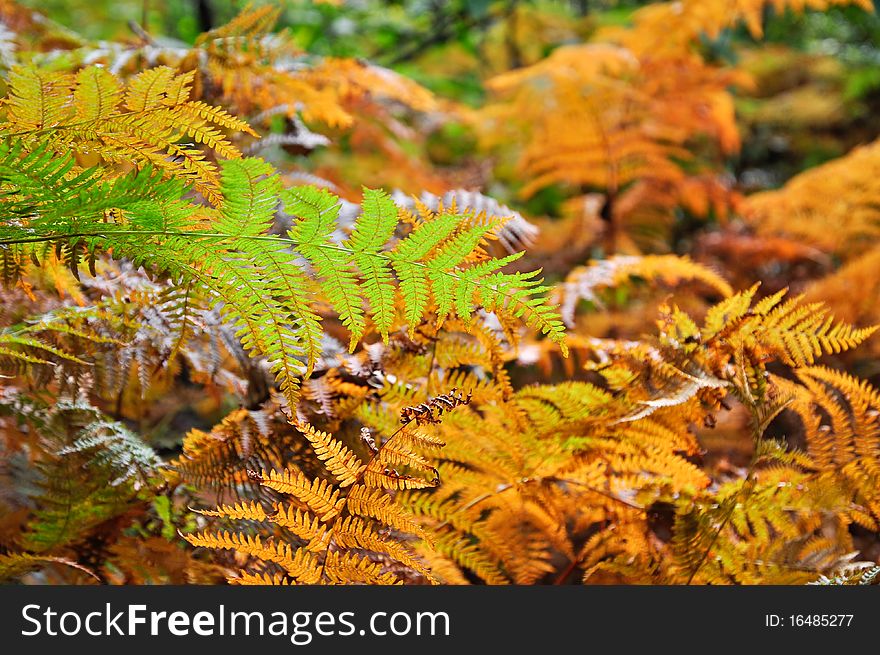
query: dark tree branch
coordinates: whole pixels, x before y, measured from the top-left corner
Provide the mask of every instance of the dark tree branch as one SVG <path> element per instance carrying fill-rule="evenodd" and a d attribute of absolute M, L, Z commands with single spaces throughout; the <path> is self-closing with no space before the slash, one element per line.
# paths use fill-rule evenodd
<path fill-rule="evenodd" d="M 466 8 L 461 8 L 454 13 L 436 21 L 433 31 L 414 43 L 409 47 L 402 50 L 388 60 L 384 64 L 388 66 L 393 66 L 413 59 L 431 47 L 445 43 L 455 38 L 457 34 L 463 30 L 482 27 L 493 21 L 495 17 L 491 15 L 478 17 L 468 14 Z"/>

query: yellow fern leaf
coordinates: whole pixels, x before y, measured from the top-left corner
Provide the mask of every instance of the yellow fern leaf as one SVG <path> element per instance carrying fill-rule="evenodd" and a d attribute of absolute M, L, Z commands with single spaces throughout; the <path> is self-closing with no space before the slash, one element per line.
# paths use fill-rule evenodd
<path fill-rule="evenodd" d="M 341 487 L 349 486 L 357 481 L 364 470 L 365 466 L 356 455 L 339 440 L 329 433 L 318 430 L 309 424 L 299 422 L 296 426 L 311 443 L 318 458 L 324 463 L 327 468 L 338 480 Z"/>
<path fill-rule="evenodd" d="M 317 479 L 310 480 L 305 474 L 298 470 L 289 469 L 281 472 L 271 471 L 267 474 L 263 473 L 258 477 L 260 484 L 270 489 L 292 496 L 311 510 L 323 521 L 332 520 L 339 512 L 343 503 L 339 490 L 334 488 L 327 480 Z"/>
<path fill-rule="evenodd" d="M 149 165 L 166 173 L 189 181 L 215 205 L 221 204 L 218 169 L 201 150 L 183 145 L 180 140 L 187 138 L 213 149 L 218 156 L 228 159 L 240 158 L 241 154 L 216 127 L 256 135 L 247 124 L 221 109 L 190 99 L 193 72 L 178 74 L 171 68 L 161 66 L 144 71 L 129 80 L 124 90 L 115 77 L 104 68 L 89 65 L 75 74 L 45 72 L 33 67 L 15 69 L 11 75 L 7 119 L 0 128 L 16 136 L 22 144 L 32 148 L 47 147 L 64 154 L 70 151 L 103 158 L 112 162 L 133 162 L 140 167 Z"/>
<path fill-rule="evenodd" d="M 262 540 L 259 536 L 252 536 L 222 531 L 214 533 L 206 532 L 183 536 L 192 546 L 204 548 L 234 550 L 266 562 L 271 562 L 282 567 L 291 578 L 304 584 L 314 584 L 320 579 L 321 569 L 313 555 L 302 549 L 294 550 L 290 545 Z"/>
<path fill-rule="evenodd" d="M 391 573 L 384 572 L 381 565 L 371 561 L 366 557 L 348 552 L 337 552 L 328 553 L 324 570 L 331 583 L 342 584 L 358 583 L 363 584 L 390 585 L 397 585 L 403 583 Z"/>

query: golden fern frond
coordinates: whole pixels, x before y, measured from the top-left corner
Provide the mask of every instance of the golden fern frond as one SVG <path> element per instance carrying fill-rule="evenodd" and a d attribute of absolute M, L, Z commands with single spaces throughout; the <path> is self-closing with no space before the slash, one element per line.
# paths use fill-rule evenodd
<path fill-rule="evenodd" d="M 856 328 L 844 323 L 835 323 L 828 310 L 819 303 L 802 304 L 802 296 L 798 296 L 766 310 L 759 329 L 763 345 L 773 350 L 781 360 L 790 365 L 799 366 L 811 364 L 821 355 L 836 353 L 854 348 L 871 336 L 878 327 Z M 763 306 L 758 310 L 756 305 L 755 314 L 764 310 Z"/>
<path fill-rule="evenodd" d="M 350 584 L 355 583 L 366 584 L 389 585 L 401 584 L 401 581 L 392 574 L 383 570 L 383 568 L 379 563 L 371 561 L 366 557 L 349 552 L 334 551 L 328 554 L 324 569 L 329 581 L 336 584 Z"/>
<path fill-rule="evenodd" d="M 257 536 L 251 536 L 225 531 L 215 532 L 205 532 L 182 536 L 194 547 L 231 550 L 256 558 L 261 561 L 274 563 L 281 567 L 289 577 L 303 584 L 314 584 L 321 578 L 321 567 L 313 555 L 302 549 L 296 549 L 287 544 L 264 540 Z"/>
<path fill-rule="evenodd" d="M 227 23 L 204 33 L 200 34 L 196 40 L 196 45 L 208 45 L 215 48 L 234 47 L 237 40 L 244 40 L 257 35 L 263 35 L 274 26 L 281 12 L 280 8 L 268 5 L 253 7 L 249 2 L 239 14 Z"/>
<path fill-rule="evenodd" d="M 311 425 L 300 422 L 295 425 L 308 440 L 314 449 L 317 457 L 335 477 L 341 487 L 350 486 L 358 480 L 365 468 L 358 457 L 347 447 L 328 433 L 316 429 Z"/>
<path fill-rule="evenodd" d="M 510 149 L 509 143 L 520 143 L 519 170 L 526 182 L 519 193 L 526 198 L 551 185 L 560 186 L 567 195 L 581 197 L 595 191 L 604 194 L 597 217 L 607 222 L 608 255 L 618 249 L 618 228 L 641 223 L 646 230 L 655 233 L 662 224 L 670 227 L 676 206 L 709 214 L 693 197 L 712 193 L 724 216 L 733 199 L 708 162 L 701 163 L 698 149 L 688 146 L 699 137 L 706 137 L 722 153 L 736 152 L 740 144 L 730 87 L 743 85 L 746 81 L 742 75 L 707 64 L 697 57 L 658 57 L 605 43 L 590 43 L 585 45 L 560 47 L 539 63 L 503 74 L 486 82 L 494 100 L 477 115 L 486 147 Z"/>
<path fill-rule="evenodd" d="M 403 543 L 393 540 L 384 537 L 376 531 L 372 523 L 360 517 L 354 516 L 347 516 L 335 523 L 332 529 L 332 536 L 335 544 L 340 547 L 350 549 L 361 549 L 378 553 L 397 561 L 431 580 L 430 572 L 416 558 Z"/>
<path fill-rule="evenodd" d="M 323 546 L 323 540 L 327 529 L 322 520 L 328 515 L 320 516 L 313 516 L 306 512 L 281 503 L 275 503 L 275 515 L 271 516 L 271 522 L 287 529 L 303 541 L 308 543 L 308 548 L 314 550 Z"/>
<path fill-rule="evenodd" d="M 407 534 L 427 547 L 431 542 L 421 524 L 390 491 L 435 486 L 439 480 L 432 464 L 414 449 L 437 450 L 443 440 L 403 423 L 386 440 L 374 439 L 366 427 L 361 437 L 370 452 L 365 462 L 338 437 L 300 421 L 296 425 L 304 440 L 310 443 L 315 457 L 338 482 L 334 483 L 322 477 L 310 477 L 297 468 L 248 474 L 252 480 L 283 497 L 273 503 L 270 512 L 262 502 L 247 501 L 199 511 L 204 516 L 285 528 L 288 536 L 280 542 L 276 532 L 268 530 L 271 537 L 261 537 L 266 528 L 257 528 L 258 534 L 202 531 L 185 537 L 193 546 L 232 550 L 255 560 L 254 566 L 277 566 L 285 571 L 286 577 L 276 578 L 267 570 L 250 571 L 235 580 L 257 584 L 282 582 L 288 577 L 300 582 L 317 583 L 394 583 L 414 578 L 431 582 L 438 582 L 420 557 L 399 535 Z M 464 397 L 452 393 L 433 398 L 428 407 L 439 413 L 449 413 L 469 401 Z M 395 466 L 418 473 L 433 473 L 430 479 L 398 471 Z"/>
<path fill-rule="evenodd" d="M 643 517 L 642 507 L 658 499 L 696 493 L 710 486 L 709 477 L 681 454 L 698 452 L 699 447 L 687 431 L 690 420 L 687 415 L 674 421 L 679 407 L 657 409 L 659 417 L 669 415 L 670 427 L 653 418 L 614 424 L 613 419 L 631 411 L 631 402 L 588 384 L 571 382 L 558 385 L 526 388 L 515 393 L 505 407 L 478 406 L 476 412 L 457 412 L 437 427 L 446 444 L 438 470 L 442 485 L 432 492 L 412 491 L 402 494 L 402 503 L 426 520 L 426 529 L 442 555 L 492 584 L 508 578 L 520 584 L 539 580 L 553 569 L 548 563 L 561 556 L 572 560 L 572 569 L 590 560 L 591 554 L 577 555 L 572 534 L 627 512 Z"/>
<path fill-rule="evenodd" d="M 92 66 L 73 74 L 56 72 L 51 73 L 32 67 L 14 69 L 10 75 L 6 117 L 0 128 L 29 149 L 49 148 L 58 153 L 76 152 L 115 163 L 133 162 L 140 167 L 150 166 L 165 173 L 190 182 L 214 204 L 220 205 L 223 199 L 219 191 L 219 174 L 215 165 L 207 160 L 201 151 L 181 142 L 186 138 L 210 148 L 221 158 L 236 159 L 242 155 L 217 128 L 256 135 L 246 123 L 217 108 L 190 99 L 193 73 L 177 74 L 168 67 L 153 68 L 132 78 L 124 89 L 118 80 L 104 68 Z"/>
<path fill-rule="evenodd" d="M 283 470 L 302 455 L 305 445 L 300 434 L 290 426 L 277 403 L 270 401 L 258 410 L 235 410 L 209 431 L 193 429 L 184 438 L 182 453 L 173 463 L 174 468 L 183 479 L 202 489 L 209 490 L 222 497 L 229 495 L 237 499 L 259 489 L 259 482 L 248 477 L 246 470 Z"/>
<path fill-rule="evenodd" d="M 805 171 L 793 177 L 781 189 L 748 195 L 742 206 L 742 215 L 759 235 L 770 237 L 783 236 L 804 242 L 847 259 L 862 253 L 874 244 L 880 224 L 876 203 L 879 191 L 876 173 L 880 167 L 880 142 L 874 142 L 854 149 L 845 156 Z"/>
<path fill-rule="evenodd" d="M 227 518 L 237 520 L 265 521 L 270 515 L 266 513 L 265 508 L 259 502 L 248 502 L 238 503 L 234 505 L 223 505 L 219 506 L 214 510 L 192 510 L 205 516 Z"/>
<path fill-rule="evenodd" d="M 705 316 L 703 328 L 699 328 L 687 314 L 676 308 L 663 307 L 659 324 L 661 344 L 669 360 L 683 359 L 690 366 L 696 366 L 727 384 L 754 408 L 769 398 L 766 364 L 773 360 L 795 367 L 811 364 L 821 355 L 837 353 L 853 348 L 867 339 L 876 331 L 876 327 L 856 328 L 844 323 L 836 323 L 822 303 L 803 303 L 800 296 L 783 301 L 786 289 L 754 302 L 757 285 L 734 295 L 709 309 Z"/>
<path fill-rule="evenodd" d="M 346 497 L 346 508 L 354 515 L 371 518 L 380 522 L 393 529 L 413 534 L 423 539 L 428 539 L 427 533 L 423 529 L 401 506 L 395 503 L 391 496 L 381 489 L 372 489 L 364 485 L 355 485 L 349 491 Z"/>
<path fill-rule="evenodd" d="M 592 262 L 587 266 L 573 269 L 559 288 L 560 312 L 567 325 L 571 326 L 574 322 L 575 310 L 578 302 L 585 300 L 602 307 L 600 292 L 605 289 L 613 289 L 626 286 L 632 281 L 644 280 L 652 286 L 672 287 L 691 282 L 701 283 L 707 288 L 725 298 L 734 292 L 725 280 L 711 269 L 688 258 L 671 255 L 650 255 L 642 257 L 628 256 L 615 256 L 605 260 Z"/>
<path fill-rule="evenodd" d="M 814 578 L 816 572 L 833 568 L 849 554 L 852 545 L 841 525 L 833 526 L 839 520 L 835 517 L 845 501 L 833 482 L 812 479 L 810 475 L 785 467 L 763 469 L 755 478 L 730 482 L 709 497 L 697 496 L 680 506 L 675 519 L 674 536 L 670 544 L 675 566 L 669 573 L 674 581 L 719 584 L 754 584 L 771 580 L 778 584 L 805 583 Z M 843 536 L 836 541 L 815 542 L 813 534 L 821 534 L 823 528 Z"/>
<path fill-rule="evenodd" d="M 301 540 L 311 543 L 311 547 L 318 547 L 322 545 L 322 538 L 326 531 L 326 527 L 322 524 L 322 520 L 326 515 L 312 514 L 310 510 L 305 511 L 285 504 L 276 502 L 272 512 L 267 512 L 264 506 L 258 502 L 251 501 L 232 505 L 222 505 L 213 510 L 192 510 L 204 516 L 227 519 L 235 521 L 250 521 L 272 523 L 288 530 Z"/>
<path fill-rule="evenodd" d="M 758 38 L 763 37 L 763 24 L 766 11 L 771 7 L 780 14 L 787 10 L 802 12 L 809 9 L 825 10 L 830 7 L 854 5 L 868 12 L 874 12 L 874 4 L 868 0 L 684 0 L 677 3 L 653 3 L 636 11 L 633 17 L 634 23 L 632 29 L 608 28 L 601 32 L 601 36 L 614 39 L 641 53 L 664 56 L 688 54 L 696 46 L 702 36 L 716 40 L 724 30 L 732 28 L 739 23 L 744 23 L 753 37 Z"/>
<path fill-rule="evenodd" d="M 194 54 L 203 62 L 203 74 L 213 87 L 221 90 L 225 104 L 232 106 L 239 114 L 249 114 L 256 111 L 265 116 L 281 113 L 294 117 L 299 111 L 306 121 L 323 123 L 331 127 L 350 127 L 355 121 L 353 106 L 364 100 L 377 99 L 398 102 L 417 111 L 425 111 L 435 108 L 436 102 L 431 93 L 416 83 L 389 70 L 355 59 L 309 57 L 298 48 L 288 31 L 272 32 L 281 10 L 270 6 L 252 7 L 248 5 L 227 24 L 200 35 L 195 44 Z"/>
<path fill-rule="evenodd" d="M 383 463 L 378 463 L 367 468 L 364 473 L 363 479 L 365 483 L 371 486 L 391 491 L 414 489 L 423 489 L 436 486 L 439 482 L 438 480 L 428 480 L 424 478 L 401 473 L 387 466 Z"/>
<path fill-rule="evenodd" d="M 520 193 L 527 197 L 548 184 L 559 182 L 609 190 L 615 193 L 636 179 L 651 174 L 674 179 L 681 175 L 670 161 L 671 144 L 654 140 L 642 130 L 642 123 L 648 108 L 634 87 L 620 82 L 636 74 L 638 63 L 627 51 L 602 45 L 560 47 L 543 61 L 533 66 L 501 75 L 488 82 L 488 88 L 501 98 L 511 98 L 510 103 L 500 103 L 487 108 L 487 120 L 501 128 L 512 119 L 523 125 L 530 125 L 531 138 L 522 156 L 521 167 L 533 179 Z M 563 110 L 546 111 L 547 103 Z M 592 91 L 585 97 L 584 88 Z"/>
<path fill-rule="evenodd" d="M 280 472 L 273 471 L 255 476 L 261 485 L 278 492 L 293 497 L 324 521 L 330 521 L 336 518 L 344 506 L 344 498 L 340 497 L 340 491 L 327 481 L 322 479 L 310 479 L 300 471 L 288 469 Z"/>
<path fill-rule="evenodd" d="M 245 586 L 285 586 L 294 584 L 292 579 L 283 574 L 277 573 L 270 574 L 261 572 L 243 572 L 237 577 L 230 579 L 230 583 Z"/>
<path fill-rule="evenodd" d="M 762 358 L 772 357 L 792 366 L 811 365 L 820 355 L 836 353 L 856 347 L 876 331 L 876 327 L 858 328 L 842 323 L 836 323 L 822 303 L 803 304 L 801 295 L 782 302 L 785 290 L 756 302 L 752 302 L 757 286 L 733 296 L 708 311 L 701 335 L 702 340 L 715 340 L 722 337 L 738 347 L 752 352 L 757 362 Z"/>
<path fill-rule="evenodd" d="M 472 541 L 453 532 L 437 535 L 435 542 L 435 549 L 441 554 L 453 561 L 464 570 L 471 572 L 487 584 L 494 585 L 504 585 L 510 583 L 510 579 L 495 560 L 476 544 Z"/>

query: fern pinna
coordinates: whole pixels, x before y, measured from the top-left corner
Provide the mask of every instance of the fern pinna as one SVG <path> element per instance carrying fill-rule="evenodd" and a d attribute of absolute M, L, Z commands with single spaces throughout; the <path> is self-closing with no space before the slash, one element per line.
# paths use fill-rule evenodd
<path fill-rule="evenodd" d="M 6 101 L 6 120 L 0 127 L 8 139 L 15 139 L 26 151 L 40 150 L 66 154 L 72 152 L 93 158 L 98 157 L 111 162 L 133 162 L 142 167 L 148 165 L 189 181 L 212 202 L 219 203 L 217 169 L 199 149 L 181 143 L 185 138 L 213 149 L 220 158 L 238 158 L 240 153 L 219 129 L 225 129 L 255 134 L 247 124 L 218 108 L 190 98 L 193 73 L 177 74 L 169 67 L 153 68 L 134 77 L 123 87 L 114 75 L 103 68 L 92 65 L 76 73 L 52 72 L 32 67 L 11 70 L 9 95 Z M 52 170 L 43 173 L 50 182 Z"/>

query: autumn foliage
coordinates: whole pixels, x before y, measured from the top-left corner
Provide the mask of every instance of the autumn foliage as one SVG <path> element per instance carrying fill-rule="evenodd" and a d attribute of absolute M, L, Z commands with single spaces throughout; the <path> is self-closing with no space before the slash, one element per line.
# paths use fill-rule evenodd
<path fill-rule="evenodd" d="M 134 22 L 130 34 L 100 40 L 81 35 L 20 4 L 2 0 L 0 4 L 0 276 L 0 580 L 26 583 L 127 584 L 850 584 L 880 580 L 880 394 L 876 382 L 880 286 L 880 145 L 866 138 L 838 156 L 755 189 L 740 164 L 753 156 L 774 97 L 748 53 L 760 57 L 766 22 L 843 8 L 872 12 L 867 0 L 691 0 L 643 3 L 620 20 L 590 23 L 547 3 L 493 3 L 468 26 L 480 31 L 485 56 L 468 58 L 447 34 L 426 39 L 425 50 L 440 44 L 445 62 L 404 47 L 385 66 L 299 42 L 303 32 L 276 3 L 254 5 L 186 42 L 161 38 Z M 464 71 L 479 78 L 478 97 L 446 97 L 433 75 L 453 79 Z M 344 13 L 346 2 L 319 9 Z"/>

